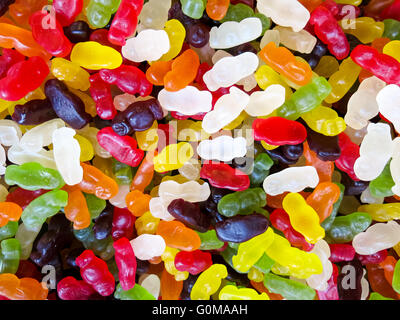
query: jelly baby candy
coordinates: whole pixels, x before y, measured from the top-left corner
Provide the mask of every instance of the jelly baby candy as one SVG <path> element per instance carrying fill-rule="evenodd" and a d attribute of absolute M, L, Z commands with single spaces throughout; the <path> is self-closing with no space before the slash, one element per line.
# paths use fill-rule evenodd
<path fill-rule="evenodd" d="M 290 218 L 291 223 L 294 229 L 299 232 L 305 236 L 306 240 L 311 243 L 315 243 L 321 239 L 325 236 L 325 232 L 323 228 L 319 225 L 319 217 L 316 211 L 312 207 L 307 204 L 305 200 L 300 194 L 296 193 L 289 193 L 283 200 L 282 204 L 283 208 L 288 214 Z"/>
<path fill-rule="evenodd" d="M 83 279 L 93 287 L 99 294 L 103 296 L 107 296 L 113 293 L 115 286 L 115 282 L 113 277 L 104 261 L 94 255 L 92 251 L 86 249 L 81 255 L 76 258 L 76 265 L 80 268 L 80 272 Z"/>
<path fill-rule="evenodd" d="M 122 63 L 122 57 L 120 53 L 114 49 L 110 47 L 102 45 L 97 42 L 91 41 L 81 42 L 74 46 L 71 52 L 71 61 L 85 68 L 93 70 L 106 69 L 114 69 L 119 67 Z M 87 57 L 90 56 L 90 59 Z"/>
<path fill-rule="evenodd" d="M 227 276 L 227 270 L 225 266 L 220 264 L 214 264 L 209 268 L 201 273 L 194 285 L 191 292 L 191 300 L 208 300 L 212 294 L 216 292 L 221 284 L 221 280 Z"/>
<path fill-rule="evenodd" d="M 59 172 L 53 169 L 46 168 L 35 162 L 30 163 L 26 163 L 20 166 L 12 165 L 7 167 L 5 178 L 7 183 L 10 185 L 14 185 L 15 184 L 27 190 L 49 189 L 49 190 L 61 188 L 65 184 Z"/>
<path fill-rule="evenodd" d="M 241 20 L 241 22 L 232 22 L 234 21 L 225 22 L 218 27 L 213 27 L 210 32 L 210 47 L 217 49 L 225 49 L 237 46 L 244 43 L 249 42 L 257 38 L 261 35 L 262 29 L 262 25 L 260 19 L 256 17 L 252 17 Z"/>

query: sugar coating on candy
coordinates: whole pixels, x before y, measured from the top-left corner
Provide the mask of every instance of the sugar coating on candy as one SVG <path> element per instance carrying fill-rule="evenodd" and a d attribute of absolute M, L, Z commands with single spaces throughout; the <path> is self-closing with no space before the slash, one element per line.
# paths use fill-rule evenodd
<path fill-rule="evenodd" d="M 81 150 L 79 144 L 73 137 L 76 133 L 74 129 L 68 128 L 59 128 L 53 131 L 52 140 L 54 153 L 54 157 L 57 167 L 61 174 L 65 182 L 69 185 L 74 185 L 82 181 L 83 175 L 83 170 L 80 164 L 80 154 Z"/>
<path fill-rule="evenodd" d="M 242 137 L 233 138 L 228 136 L 221 136 L 211 140 L 204 140 L 200 142 L 197 148 L 197 152 L 202 159 L 208 160 L 212 160 L 229 161 L 237 157 L 241 157 L 245 155 L 247 151 L 246 144 L 246 139 Z"/>
<path fill-rule="evenodd" d="M 392 138 L 391 139 L 390 127 L 388 124 L 380 123 L 375 124 L 370 122 L 367 129 L 368 131 L 360 146 L 360 157 L 354 162 L 354 172 L 359 179 L 366 181 L 370 181 L 376 178 L 382 171 L 387 162 L 392 155 L 393 151 Z"/>
<path fill-rule="evenodd" d="M 168 52 L 170 48 L 170 44 L 168 34 L 163 30 L 157 30 L 147 29 L 140 32 L 136 37 L 128 39 L 126 43 L 122 48 L 122 55 L 126 58 L 132 61 L 136 62 L 149 61 L 153 61 L 157 60 L 164 54 Z"/>
<path fill-rule="evenodd" d="M 262 25 L 260 19 L 255 17 L 251 17 L 242 20 L 241 22 L 229 21 L 223 23 L 218 27 L 213 27 L 210 31 L 210 47 L 216 49 L 225 49 L 234 47 L 244 43 L 249 42 L 257 38 L 261 35 L 262 29 Z"/>
<path fill-rule="evenodd" d="M 379 108 L 379 112 L 394 125 L 396 131 L 399 132 L 400 130 L 400 89 L 399 85 L 391 84 L 380 90 L 376 97 L 376 100 Z"/>
<path fill-rule="evenodd" d="M 303 190 L 308 187 L 315 188 L 319 182 L 319 178 L 316 169 L 312 166 L 306 166 L 302 167 L 293 167 L 285 169 L 277 173 L 271 174 L 265 179 L 263 183 L 263 187 L 266 193 L 273 196 L 289 191 L 292 192 L 298 192 Z"/>
<path fill-rule="evenodd" d="M 0 145 L 0 174 L 4 174 L 6 172 L 6 168 L 5 166 L 7 158 L 6 157 L 6 153 L 3 146 Z"/>
<path fill-rule="evenodd" d="M 125 208 L 127 207 L 126 202 L 126 197 L 130 190 L 129 185 L 123 185 L 119 187 L 117 195 L 116 195 L 112 198 L 109 200 L 112 205 L 119 208 Z"/>
<path fill-rule="evenodd" d="M 363 128 L 368 125 L 370 119 L 371 119 L 377 115 L 379 111 L 379 103 L 383 104 L 383 102 L 378 102 L 378 94 L 383 90 L 386 85 L 383 81 L 373 76 L 362 81 L 359 86 L 357 91 L 352 95 L 348 102 L 347 108 L 347 112 L 344 118 L 347 125 L 354 129 L 359 130 Z M 384 95 L 384 92 L 379 99 Z"/>
<path fill-rule="evenodd" d="M 170 202 L 164 200 L 160 197 L 154 197 L 150 200 L 149 205 L 149 209 L 152 215 L 156 218 L 162 219 L 163 220 L 170 221 L 174 220 L 174 217 L 169 213 L 167 209 Z"/>
<path fill-rule="evenodd" d="M 153 29 L 158 30 L 163 28 L 168 19 L 168 12 L 171 6 L 171 0 L 150 0 L 142 5 L 143 7 L 138 17 L 139 22 L 137 28 L 138 32 L 145 29 Z"/>
<path fill-rule="evenodd" d="M 384 197 L 376 197 L 373 195 L 372 195 L 370 190 L 368 186 L 362 193 L 361 192 L 360 199 L 362 203 L 375 204 L 383 204 L 384 202 Z M 392 174 L 393 176 L 393 173 Z"/>
<path fill-rule="evenodd" d="M 206 72 L 203 77 L 203 79 L 207 87 L 211 91 L 215 91 L 222 87 L 229 87 L 235 84 L 242 79 L 250 75 L 255 72 L 258 66 L 259 62 L 258 57 L 253 53 L 249 52 L 245 52 L 235 57 L 226 57 L 221 59 L 213 66 L 211 70 Z"/>
<path fill-rule="evenodd" d="M 175 181 L 171 180 L 162 182 L 159 187 L 159 196 L 164 200 L 169 202 L 175 199 L 181 198 L 187 201 L 192 202 L 199 202 L 207 200 L 210 194 L 210 188 L 207 182 L 200 184 L 195 181 L 191 181 L 180 184 Z"/>
<path fill-rule="evenodd" d="M 131 244 L 136 257 L 141 260 L 148 260 L 154 257 L 161 256 L 164 251 L 166 247 L 165 241 L 160 235 L 143 234 L 130 241 Z"/>
<path fill-rule="evenodd" d="M 269 43 L 273 41 L 276 46 L 279 46 L 280 42 L 280 34 L 279 30 L 274 28 L 274 29 L 266 31 L 260 41 L 260 48 L 262 48 Z"/>
<path fill-rule="evenodd" d="M 226 125 L 227 125 L 237 118 L 244 109 L 248 103 L 250 98 L 248 94 L 239 89 L 235 87 L 231 87 L 229 93 L 230 94 L 223 95 L 216 103 L 213 110 L 207 113 L 203 119 L 202 126 L 205 131 L 211 134 L 216 133 Z"/>
<path fill-rule="evenodd" d="M 310 252 L 316 254 L 320 259 L 323 265 L 323 272 L 320 274 L 312 275 L 306 279 L 308 285 L 312 288 L 321 291 L 325 291 L 328 287 L 328 281 L 332 274 L 333 270 L 332 263 L 329 259 L 331 255 L 331 251 L 329 245 L 325 240 L 321 239 L 315 244 L 313 248 Z"/>
<path fill-rule="evenodd" d="M 279 32 L 279 42 L 290 49 L 303 53 L 307 54 L 311 53 L 315 46 L 317 42 L 317 38 L 304 29 L 297 32 L 293 31 L 292 29 L 288 27 L 277 26 L 271 31 L 275 31 Z M 270 42 L 273 38 L 271 36 Z M 263 40 L 266 41 L 266 39 Z"/>
<path fill-rule="evenodd" d="M 310 18 L 310 13 L 299 1 L 295 0 L 261 0 L 257 2 L 257 7 L 258 11 L 266 16 L 271 18 L 276 24 L 286 27 L 291 27 L 293 31 L 298 32 L 304 28 Z"/>
<path fill-rule="evenodd" d="M 139 280 L 139 284 L 151 294 L 153 295 L 156 300 L 159 296 L 161 284 L 160 279 L 157 275 L 153 274 L 149 274 L 151 275 L 145 275 L 144 277 L 142 276 Z"/>
<path fill-rule="evenodd" d="M 22 136 L 22 133 L 20 127 L 11 120 L 7 120 L 3 119 L 4 120 L 0 120 L 0 143 L 5 146 L 11 146 L 17 144 L 20 140 Z"/>
<path fill-rule="evenodd" d="M 250 102 L 246 105 L 245 110 L 249 115 L 254 116 L 266 116 L 270 114 L 275 110 L 281 106 L 285 101 L 285 96 L 286 92 L 284 87 L 279 84 L 272 84 L 263 91 L 259 91 L 253 92 L 250 96 Z"/>
<path fill-rule="evenodd" d="M 60 119 L 55 119 L 43 123 L 33 128 L 27 132 L 23 135 L 20 141 L 20 145 L 23 149 L 27 151 L 36 152 L 40 151 L 44 147 L 46 147 L 52 143 L 52 136 L 54 131 L 60 128 L 65 127 L 65 123 Z"/>
<path fill-rule="evenodd" d="M 55 161 L 53 152 L 49 150 L 42 149 L 37 152 L 33 152 L 27 151 L 21 147 L 19 144 L 15 144 L 8 149 L 7 158 L 13 163 L 18 164 L 22 164 L 28 162 L 37 162 L 46 167 L 50 168 L 57 169 Z"/>
<path fill-rule="evenodd" d="M 236 83 L 239 86 L 243 86 L 244 90 L 248 92 L 252 90 L 257 86 L 257 82 L 255 78 L 253 73 L 243 78 Z M 214 65 L 220 60 L 223 58 L 228 57 L 232 57 L 232 55 L 226 51 L 222 50 L 217 50 L 213 56 L 212 57 L 212 61 Z"/>
<path fill-rule="evenodd" d="M 393 247 L 396 244 L 400 241 L 400 225 L 394 221 L 390 221 L 386 223 L 377 223 L 370 227 L 364 232 L 357 234 L 353 239 L 352 244 L 354 248 L 358 254 L 367 255 L 371 255 L 381 250 Z"/>
<path fill-rule="evenodd" d="M 205 112 L 209 112 L 212 108 L 212 94 L 208 91 L 199 91 L 196 87 L 190 86 L 186 86 L 185 88 L 175 92 L 171 92 L 164 89 L 162 89 L 158 95 L 158 99 L 161 105 L 165 110 L 178 112 L 185 115 L 192 115 Z"/>

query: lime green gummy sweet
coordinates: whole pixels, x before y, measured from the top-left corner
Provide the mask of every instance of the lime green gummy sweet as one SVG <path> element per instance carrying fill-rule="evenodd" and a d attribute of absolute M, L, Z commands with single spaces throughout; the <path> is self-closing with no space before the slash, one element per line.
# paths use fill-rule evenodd
<path fill-rule="evenodd" d="M 239 3 L 235 5 L 230 4 L 227 12 L 225 16 L 220 22 L 234 21 L 239 22 L 244 19 L 247 18 L 254 16 L 254 12 L 250 6 L 240 3 Z"/>
<path fill-rule="evenodd" d="M 395 184 L 395 183 L 391 175 L 390 168 L 390 162 L 388 162 L 385 167 L 384 169 L 378 177 L 371 181 L 369 185 L 370 191 L 373 196 L 378 198 L 383 197 L 388 197 L 393 195 L 392 188 Z"/>
<path fill-rule="evenodd" d="M 249 175 L 251 186 L 259 186 L 265 179 L 269 174 L 270 169 L 274 163 L 272 159 L 270 158 L 268 154 L 264 153 L 259 153 L 261 154 L 257 155 L 254 161 L 254 165 L 253 170 L 250 176 Z"/>
<path fill-rule="evenodd" d="M 41 189 L 49 190 L 61 188 L 65 183 L 59 172 L 57 170 L 43 167 L 42 165 L 36 162 L 29 162 L 21 165 L 8 165 L 6 171 L 5 176 L 5 180 L 8 185 L 17 185 L 22 188 L 28 190 L 33 191 Z"/>
<path fill-rule="evenodd" d="M 203 15 L 205 8 L 206 4 L 206 0 L 180 0 L 182 8 L 182 12 L 186 15 L 194 19 L 200 19 Z"/>
<path fill-rule="evenodd" d="M 328 82 L 324 77 L 317 77 L 312 79 L 312 81 L 306 85 L 300 88 L 293 94 L 289 100 L 285 102 L 282 106 L 277 109 L 277 115 L 291 120 L 295 120 L 301 116 L 301 114 L 308 112 L 314 109 L 319 106 L 326 97 L 330 94 L 331 90 L 331 86 Z"/>
<path fill-rule="evenodd" d="M 239 214 L 243 215 L 252 213 L 258 209 L 264 207 L 266 204 L 266 194 L 262 188 L 249 188 L 249 189 L 232 193 L 224 196 L 219 202 L 217 208 L 219 213 L 227 217 L 231 217 Z"/>
<path fill-rule="evenodd" d="M 123 290 L 120 284 L 118 284 L 116 290 L 114 294 L 114 297 L 119 300 L 156 300 L 154 296 L 148 292 L 145 288 L 136 283 L 133 288 L 126 291 Z"/>
<path fill-rule="evenodd" d="M 95 195 L 83 193 L 86 200 L 88 208 L 89 211 L 92 219 L 94 219 L 98 217 L 105 208 L 106 206 L 106 201 L 102 199 L 96 197 Z"/>
<path fill-rule="evenodd" d="M 400 21 L 399 21 L 392 19 L 385 19 L 384 21 L 383 19 L 384 25 L 384 32 L 382 36 L 388 38 L 392 40 L 400 40 Z"/>
<path fill-rule="evenodd" d="M 58 213 L 61 209 L 67 205 L 68 199 L 68 192 L 61 190 L 53 190 L 42 195 L 32 201 L 24 210 L 21 216 L 22 220 L 26 226 L 32 228 L 40 226 L 45 222 L 47 218 L 51 217 Z"/>
<path fill-rule="evenodd" d="M 113 166 L 112 164 L 113 172 L 114 176 L 119 186 L 120 185 L 130 185 L 130 184 L 132 180 L 132 167 L 129 166 L 114 159 L 113 160 Z"/>
<path fill-rule="evenodd" d="M 121 0 L 91 0 L 86 10 L 86 14 L 89 22 L 92 27 L 98 28 L 102 28 L 106 26 L 109 22 L 111 18 L 112 14 L 116 12 L 120 4 Z"/>
<path fill-rule="evenodd" d="M 7 239 L 2 241 L 0 245 L 1 250 L 0 255 L 0 273 L 10 273 L 14 274 L 17 272 L 19 264 L 21 253 L 21 247 L 20 243 L 17 239 L 11 238 L 13 239 Z"/>
<path fill-rule="evenodd" d="M 400 293 L 400 264 L 398 260 L 395 266 L 392 281 L 392 286 L 394 290 L 398 293 Z"/>
<path fill-rule="evenodd" d="M 18 227 L 18 222 L 16 221 L 9 221 L 5 226 L 1 227 L 0 228 L 0 241 L 2 241 L 2 240 L 14 237 L 17 231 Z"/>
<path fill-rule="evenodd" d="M 262 34 L 264 34 L 266 30 L 270 28 L 271 24 L 271 20 L 263 14 L 259 13 L 260 12 L 255 13 L 252 8 L 245 4 L 239 3 L 235 5 L 230 4 L 227 12 L 225 16 L 220 22 L 223 23 L 229 21 L 234 21 L 239 22 L 246 18 L 255 17 L 259 18 L 262 24 Z"/>
<path fill-rule="evenodd" d="M 273 293 L 276 293 L 281 295 L 288 300 L 314 300 L 316 293 L 316 291 L 305 284 L 300 282 L 279 276 L 272 273 L 267 273 L 264 278 L 264 284 L 267 289 Z"/>
<path fill-rule="evenodd" d="M 215 229 L 211 229 L 213 230 L 208 230 L 207 232 L 203 233 L 196 231 L 196 232 L 199 236 L 201 241 L 200 250 L 212 250 L 219 249 L 224 246 L 224 242 L 220 241 L 217 236 L 216 233 Z"/>
<path fill-rule="evenodd" d="M 255 263 L 253 267 L 266 274 L 270 272 L 272 267 L 275 263 L 275 261 L 270 258 L 266 253 L 264 253 L 259 260 Z"/>
<path fill-rule="evenodd" d="M 370 296 L 368 300 L 393 300 L 395 299 L 385 297 L 380 294 L 376 292 L 372 292 L 370 295 Z"/>
<path fill-rule="evenodd" d="M 371 217 L 368 213 L 360 212 L 355 212 L 345 216 L 340 216 L 335 218 L 327 234 L 328 238 L 329 238 L 336 243 L 344 243 L 352 241 L 355 235 L 364 231 L 369 227 L 372 221 Z"/>

